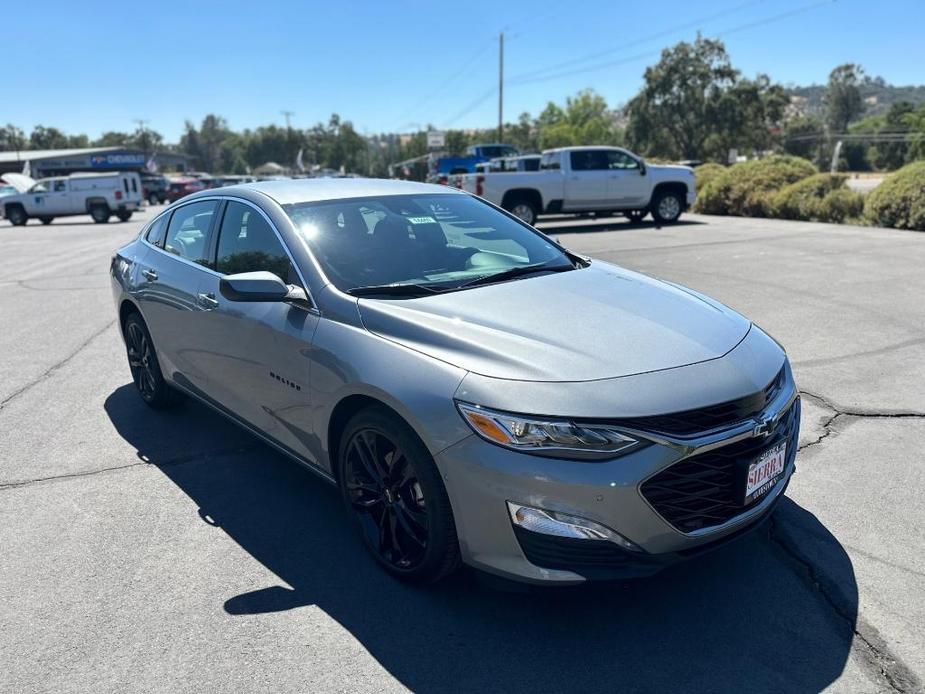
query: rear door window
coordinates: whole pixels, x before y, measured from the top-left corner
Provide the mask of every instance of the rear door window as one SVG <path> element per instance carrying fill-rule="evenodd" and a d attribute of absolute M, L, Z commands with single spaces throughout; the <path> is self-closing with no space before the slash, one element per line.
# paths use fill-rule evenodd
<path fill-rule="evenodd" d="M 580 150 L 570 152 L 570 162 L 572 170 L 577 171 L 587 171 L 608 170 L 610 167 L 609 157 L 607 152 L 602 150 Z"/>
<path fill-rule="evenodd" d="M 207 255 L 207 244 L 208 236 L 214 214 L 218 205 L 218 201 L 202 201 L 188 204 L 179 208 L 173 213 L 168 226 L 163 248 L 168 252 L 202 265 L 206 266 L 210 265 Z"/>
<path fill-rule="evenodd" d="M 160 248 L 164 248 L 164 242 L 169 214 L 164 214 L 154 220 L 148 229 L 145 235 L 145 239 L 151 244 Z"/>

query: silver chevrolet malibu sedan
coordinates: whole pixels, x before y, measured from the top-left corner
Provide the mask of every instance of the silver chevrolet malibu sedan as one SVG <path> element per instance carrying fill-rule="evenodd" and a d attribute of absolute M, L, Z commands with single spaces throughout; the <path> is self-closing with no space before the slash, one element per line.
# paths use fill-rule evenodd
<path fill-rule="evenodd" d="M 339 488 L 347 514 L 371 554 L 389 573 L 423 583 L 444 577 L 463 563 L 512 579 L 555 584 L 650 575 L 669 564 L 701 554 L 759 526 L 783 494 L 794 468 L 801 406 L 785 352 L 777 342 L 741 315 L 695 291 L 574 254 L 549 237 L 477 197 L 446 187 L 383 180 L 329 179 L 266 182 L 209 190 L 185 198 L 156 217 L 111 259 L 112 287 L 133 380 L 141 398 L 153 408 L 168 407 L 186 395 L 210 406 Z"/>

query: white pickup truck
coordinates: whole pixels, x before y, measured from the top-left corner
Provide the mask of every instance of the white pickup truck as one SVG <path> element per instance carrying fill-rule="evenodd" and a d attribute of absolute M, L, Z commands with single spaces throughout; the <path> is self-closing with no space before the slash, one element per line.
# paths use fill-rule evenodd
<path fill-rule="evenodd" d="M 459 187 L 502 207 L 529 224 L 534 224 L 538 215 L 556 213 L 622 213 L 634 221 L 639 221 L 651 213 L 657 223 L 673 223 L 695 200 L 694 170 L 683 166 L 649 165 L 640 157 L 626 150 L 614 147 L 590 146 L 552 149 L 542 152 L 539 172 L 496 172 L 462 175 L 454 183 Z"/>
<path fill-rule="evenodd" d="M 65 177 L 44 178 L 37 181 L 22 174 L 4 174 L 2 180 L 17 189 L 18 193 L 0 198 L 1 214 L 14 225 L 25 225 L 30 218 L 37 218 L 44 224 L 49 224 L 56 217 L 90 214 L 96 223 L 106 223 L 114 213 L 123 222 L 130 219 L 134 211 L 140 209 L 143 192 L 139 174 L 132 172 L 75 174 Z"/>

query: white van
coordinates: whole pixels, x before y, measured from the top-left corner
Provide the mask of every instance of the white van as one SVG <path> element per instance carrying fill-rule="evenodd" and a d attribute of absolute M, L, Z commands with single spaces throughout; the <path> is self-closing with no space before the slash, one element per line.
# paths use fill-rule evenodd
<path fill-rule="evenodd" d="M 37 181 L 23 174 L 3 174 L 2 180 L 16 188 L 18 193 L 0 198 L 3 214 L 13 225 L 25 225 L 30 218 L 38 218 L 43 224 L 48 224 L 56 217 L 90 214 L 96 223 L 106 223 L 114 213 L 120 221 L 128 221 L 134 212 L 141 207 L 142 187 L 139 175 L 134 172 L 116 172 L 112 173 L 75 174 L 65 177 L 44 178 Z"/>

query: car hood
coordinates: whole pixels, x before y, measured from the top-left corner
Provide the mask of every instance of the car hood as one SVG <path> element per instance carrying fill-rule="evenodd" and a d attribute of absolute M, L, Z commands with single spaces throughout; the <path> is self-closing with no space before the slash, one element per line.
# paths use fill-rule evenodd
<path fill-rule="evenodd" d="M 0 176 L 0 180 L 4 181 L 16 189 L 19 193 L 23 193 L 29 190 L 36 182 L 36 181 L 27 175 L 14 173 L 7 173 Z"/>
<path fill-rule="evenodd" d="M 368 331 L 476 374 L 505 379 L 541 381 L 582 381 L 617 377 L 672 368 L 719 358 L 735 347 L 747 334 L 751 323 L 733 311 L 694 292 L 598 261 L 585 269 L 532 277 L 439 295 L 410 299 L 359 299 L 357 308 Z"/>

